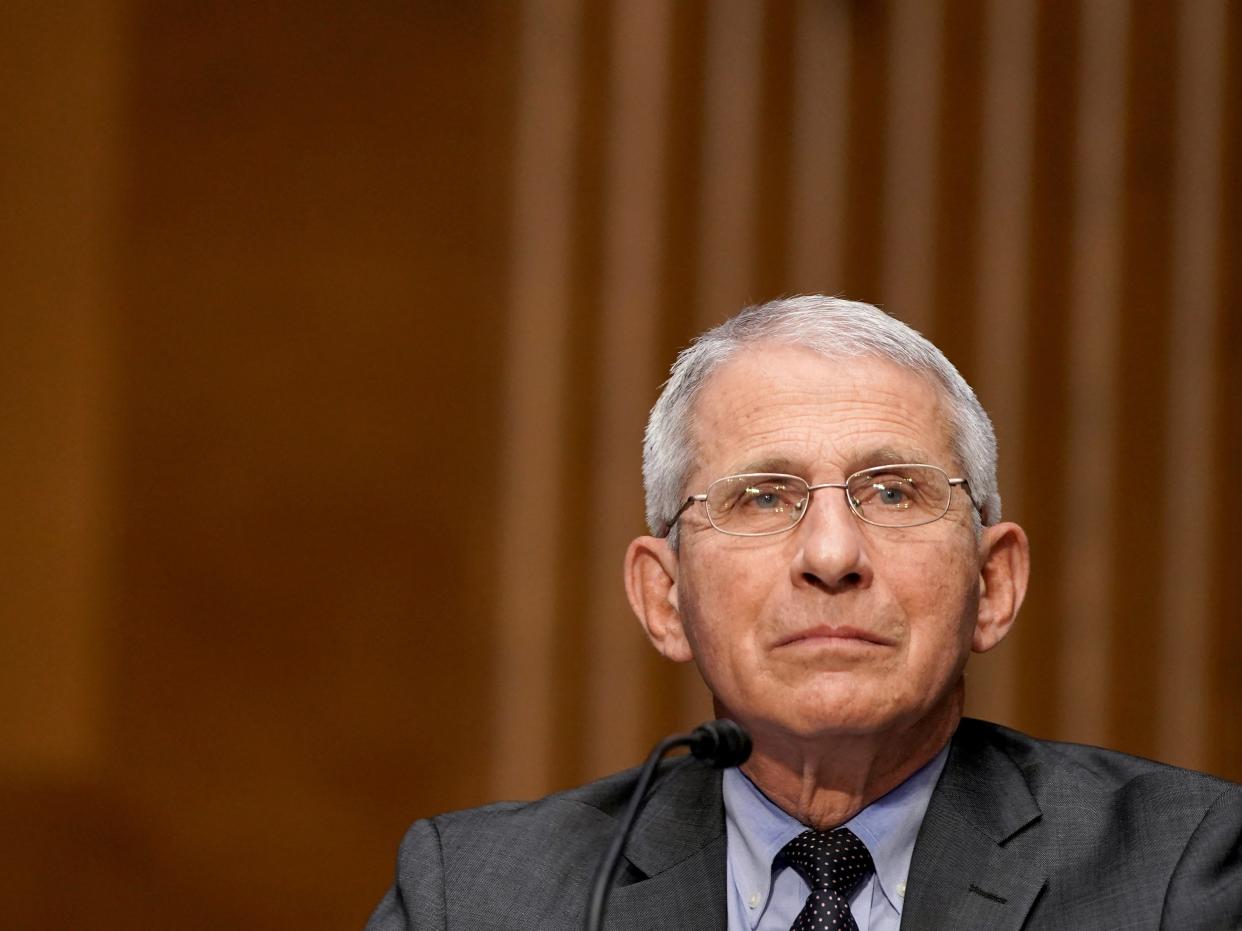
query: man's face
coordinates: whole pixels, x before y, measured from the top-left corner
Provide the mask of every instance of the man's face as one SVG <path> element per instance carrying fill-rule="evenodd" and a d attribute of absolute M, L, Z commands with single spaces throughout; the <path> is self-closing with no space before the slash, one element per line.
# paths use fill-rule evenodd
<path fill-rule="evenodd" d="M 907 727 L 944 710 L 960 678 L 974 638 L 979 596 L 979 554 L 969 498 L 963 489 L 953 489 L 949 512 L 939 521 L 911 528 L 884 528 L 863 523 L 850 511 L 840 488 L 816 491 L 801 523 L 786 533 L 751 538 L 728 536 L 709 526 L 702 504 L 693 506 L 680 520 L 681 543 L 675 582 L 671 595 L 695 660 L 723 712 L 755 730 L 803 738 L 834 734 L 865 734 Z M 702 492 L 713 480 L 731 474 L 763 471 L 796 474 L 813 483 L 841 482 L 854 471 L 888 462 L 923 462 L 941 467 L 953 478 L 962 474 L 952 453 L 941 395 L 930 380 L 878 359 L 830 360 L 802 347 L 769 345 L 747 349 L 719 369 L 703 387 L 696 409 L 697 466 L 687 491 Z"/>

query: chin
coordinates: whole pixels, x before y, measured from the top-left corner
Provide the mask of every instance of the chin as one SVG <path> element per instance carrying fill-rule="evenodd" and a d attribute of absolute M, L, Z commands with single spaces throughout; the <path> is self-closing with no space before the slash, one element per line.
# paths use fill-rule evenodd
<path fill-rule="evenodd" d="M 903 716 L 890 708 L 862 705 L 853 702 L 845 701 L 834 703 L 815 702 L 808 706 L 791 704 L 776 710 L 763 724 L 764 728 L 802 740 L 816 740 L 837 737 L 854 737 L 885 732 L 899 722 Z"/>

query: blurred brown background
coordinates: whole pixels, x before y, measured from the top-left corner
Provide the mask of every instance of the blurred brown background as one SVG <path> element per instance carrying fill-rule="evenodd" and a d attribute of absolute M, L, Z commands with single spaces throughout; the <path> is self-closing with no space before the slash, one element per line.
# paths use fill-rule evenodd
<path fill-rule="evenodd" d="M 618 574 L 624 542 L 641 530 L 639 432 L 667 365 L 692 334 L 756 299 L 815 290 L 878 302 L 930 335 L 958 364 L 998 421 L 1006 511 L 1032 534 L 1035 581 L 1018 633 L 971 672 L 971 709 L 1043 736 L 1095 741 L 1242 779 L 1242 617 L 1233 588 L 1239 576 L 1242 298 L 1242 5 L 1216 0 L 1135 3 L 1002 0 L 385 3 L 12 2 L 0 9 L 4 295 L 0 319 L 0 561 L 0 922 L 7 928 L 359 928 L 389 881 L 397 840 L 411 818 L 500 796 L 531 796 L 637 761 L 654 738 L 709 713 L 693 675 L 656 659 L 627 615 Z"/>

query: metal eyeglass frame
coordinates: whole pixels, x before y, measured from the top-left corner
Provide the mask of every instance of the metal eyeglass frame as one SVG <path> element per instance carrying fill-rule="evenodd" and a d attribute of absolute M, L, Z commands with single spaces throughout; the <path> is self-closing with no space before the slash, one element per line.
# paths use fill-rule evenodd
<path fill-rule="evenodd" d="M 710 484 L 707 492 L 689 496 L 671 519 L 667 521 L 659 537 L 665 539 L 684 512 L 694 503 L 707 501 L 711 488 L 721 482 L 752 476 L 794 479 L 807 485 L 806 505 L 799 510 L 796 516 L 787 526 L 776 529 L 756 532 L 742 532 L 725 529 L 716 524 L 709 509 L 707 515 L 709 523 L 716 531 L 732 536 L 753 537 L 773 535 L 789 531 L 798 525 L 809 509 L 812 494 L 821 489 L 840 488 L 852 513 L 863 522 L 871 525 L 899 529 L 925 525 L 941 519 L 947 514 L 952 500 L 952 489 L 959 486 L 968 488 L 968 480 L 964 478 L 950 478 L 944 469 L 927 463 L 895 463 L 875 466 L 859 470 L 846 477 L 845 482 L 812 484 L 799 476 L 786 473 L 742 473 L 721 477 Z M 944 508 L 937 515 L 915 523 L 894 525 L 878 523 L 864 516 L 848 490 L 852 481 L 860 476 L 885 470 L 885 469 L 918 468 L 932 469 L 944 476 L 949 486 L 949 494 L 946 498 Z M 978 504 L 967 494 L 973 508 L 978 509 Z"/>

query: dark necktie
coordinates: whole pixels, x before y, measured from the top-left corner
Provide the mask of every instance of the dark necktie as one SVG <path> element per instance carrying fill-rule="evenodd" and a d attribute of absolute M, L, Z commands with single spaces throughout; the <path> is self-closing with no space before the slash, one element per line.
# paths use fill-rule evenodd
<path fill-rule="evenodd" d="M 828 832 L 806 831 L 788 843 L 778 855 L 796 870 L 812 887 L 804 906 L 791 927 L 791 931 L 859 931 L 848 905 L 848 898 L 874 869 L 873 861 L 866 847 L 854 833 L 844 827 Z"/>

